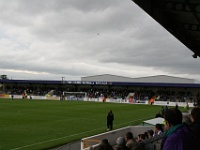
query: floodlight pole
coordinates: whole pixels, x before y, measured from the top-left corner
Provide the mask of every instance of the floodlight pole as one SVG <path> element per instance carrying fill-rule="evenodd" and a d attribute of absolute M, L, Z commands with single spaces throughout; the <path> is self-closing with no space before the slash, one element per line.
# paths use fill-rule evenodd
<path fill-rule="evenodd" d="M 66 77 L 62 77 L 62 84 L 64 84 L 64 78 Z"/>
<path fill-rule="evenodd" d="M 64 98 L 63 97 L 63 90 L 64 78 L 66 77 L 62 77 L 62 79 L 61 83 L 62 81 L 61 86 L 61 94 L 60 92 L 61 96 L 60 94 L 61 97 L 60 98 L 61 102 Z"/>

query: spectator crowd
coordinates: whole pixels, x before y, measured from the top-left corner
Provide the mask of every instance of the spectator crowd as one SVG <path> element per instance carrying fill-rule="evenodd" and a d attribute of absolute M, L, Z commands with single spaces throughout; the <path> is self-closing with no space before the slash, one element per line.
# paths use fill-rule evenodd
<path fill-rule="evenodd" d="M 195 93 L 190 92 L 192 91 L 186 90 L 187 91 L 181 90 L 162 90 L 158 88 L 157 90 L 145 89 L 139 89 L 137 90 L 121 88 L 117 89 L 113 88 L 108 89 L 102 88 L 72 88 L 68 87 L 63 89 L 61 86 L 59 87 L 54 86 L 50 87 L 46 86 L 46 87 L 42 86 L 34 87 L 16 86 L 12 86 L 14 87 L 7 86 L 4 91 L 0 91 L 0 94 L 6 94 L 21 95 L 25 90 L 27 94 L 42 96 L 46 95 L 49 91 L 53 90 L 55 92 L 53 93 L 56 97 L 61 95 L 63 91 L 72 92 L 86 92 L 88 98 L 96 98 L 103 97 L 113 99 L 121 98 L 121 99 L 125 100 L 129 94 L 130 93 L 134 93 L 133 99 L 136 101 L 139 100 L 150 100 L 153 96 L 156 100 L 163 101 L 184 102 L 194 102 L 197 100 L 195 99 L 200 99 L 200 94 L 199 92 Z"/>
<path fill-rule="evenodd" d="M 123 136 L 125 137 L 119 137 L 116 139 L 116 143 L 114 145 L 110 145 L 108 139 L 102 139 L 98 146 L 92 147 L 92 146 L 88 149 L 91 150 L 146 150 L 149 148 L 145 147 L 145 143 L 149 143 L 146 141 L 150 140 L 151 142 L 157 140 L 161 140 L 160 145 L 160 150 L 199 150 L 200 148 L 200 107 L 195 107 L 191 110 L 191 114 L 189 115 L 183 115 L 181 111 L 176 107 L 175 108 L 171 108 L 167 109 L 164 113 L 164 122 L 161 124 L 156 124 L 154 128 L 154 130 L 150 129 L 145 132 L 140 134 L 135 139 L 132 132 L 128 132 Z"/>

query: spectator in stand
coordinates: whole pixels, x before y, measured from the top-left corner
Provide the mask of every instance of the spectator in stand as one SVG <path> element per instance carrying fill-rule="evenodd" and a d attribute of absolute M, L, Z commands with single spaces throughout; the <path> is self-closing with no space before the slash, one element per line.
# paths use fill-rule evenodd
<path fill-rule="evenodd" d="M 116 141 L 117 146 L 116 149 L 119 150 L 129 150 L 127 146 L 126 145 L 125 138 L 121 137 L 119 137 Z"/>
<path fill-rule="evenodd" d="M 195 138 L 197 141 L 198 145 L 197 146 L 199 150 L 200 148 L 200 107 L 194 107 L 191 112 L 191 122 L 192 122 L 190 126 L 190 128 L 192 132 L 195 136 Z"/>
<path fill-rule="evenodd" d="M 143 134 L 139 134 L 137 140 L 138 143 L 143 141 L 144 139 L 145 141 L 145 135 Z"/>
<path fill-rule="evenodd" d="M 165 116 L 164 118 L 166 123 L 164 128 L 166 132 L 162 141 L 161 148 L 162 146 L 163 150 L 196 150 L 195 143 L 196 145 L 194 136 L 190 131 L 188 127 L 188 126 L 183 123 L 182 122 L 182 114 L 180 110 L 175 108 L 172 108 L 165 112 Z"/>
<path fill-rule="evenodd" d="M 146 132 L 148 131 L 144 132 L 145 139 L 148 139 L 148 132 Z"/>
<path fill-rule="evenodd" d="M 132 132 L 127 132 L 125 137 L 126 145 L 129 149 L 130 150 L 132 150 L 135 146 L 136 148 L 137 143 L 133 137 L 133 136 Z"/>
<path fill-rule="evenodd" d="M 152 136 L 160 135 L 163 131 L 163 129 L 162 124 L 156 124 L 154 130 L 154 135 Z"/>
<path fill-rule="evenodd" d="M 100 144 L 107 144 L 108 146 L 109 142 L 108 139 L 102 139 L 100 142 Z"/>
<path fill-rule="evenodd" d="M 113 125 L 114 115 L 112 111 L 113 110 L 110 110 L 107 116 L 107 130 L 112 130 L 113 129 Z"/>
<path fill-rule="evenodd" d="M 102 139 L 100 143 L 100 144 L 104 144 L 108 146 L 106 146 L 108 149 L 112 149 L 112 147 L 109 143 L 108 139 Z"/>
<path fill-rule="evenodd" d="M 112 150 L 114 149 L 106 144 L 101 144 L 103 143 L 100 144 L 93 149 L 96 150 Z"/>
<path fill-rule="evenodd" d="M 152 129 L 147 131 L 148 135 L 148 139 L 152 138 L 154 134 L 154 131 Z"/>

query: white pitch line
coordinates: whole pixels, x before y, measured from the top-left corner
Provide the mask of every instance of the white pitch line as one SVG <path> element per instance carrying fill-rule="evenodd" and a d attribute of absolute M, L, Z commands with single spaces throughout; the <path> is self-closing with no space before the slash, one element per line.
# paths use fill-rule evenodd
<path fill-rule="evenodd" d="M 104 127 L 100 128 L 99 128 L 87 131 L 75 134 L 71 135 L 58 138 L 46 141 L 35 143 L 23 146 L 12 149 L 10 150 L 19 150 L 20 149 L 29 147 L 42 144 L 55 141 L 66 138 L 75 136 L 87 133 L 93 131 L 98 130 L 104 128 Z M 145 117 L 147 118 L 142 118 L 132 121 L 120 124 L 115 125 L 117 126 L 129 123 L 141 120 L 146 119 L 151 117 Z"/>
<path fill-rule="evenodd" d="M 151 117 L 147 117 L 139 119 L 132 121 L 119 124 L 116 126 L 121 125 L 133 122 L 138 121 L 145 119 L 147 119 L 153 117 L 152 115 Z"/>

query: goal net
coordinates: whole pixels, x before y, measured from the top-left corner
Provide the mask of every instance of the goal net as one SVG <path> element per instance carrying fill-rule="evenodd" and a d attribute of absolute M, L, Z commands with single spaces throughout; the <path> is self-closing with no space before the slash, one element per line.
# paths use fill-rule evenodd
<path fill-rule="evenodd" d="M 65 100 L 88 100 L 88 97 L 86 92 L 68 92 L 64 91 L 63 94 Z"/>

